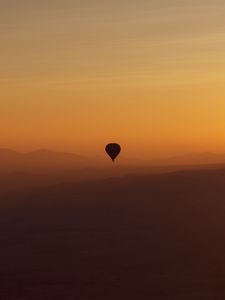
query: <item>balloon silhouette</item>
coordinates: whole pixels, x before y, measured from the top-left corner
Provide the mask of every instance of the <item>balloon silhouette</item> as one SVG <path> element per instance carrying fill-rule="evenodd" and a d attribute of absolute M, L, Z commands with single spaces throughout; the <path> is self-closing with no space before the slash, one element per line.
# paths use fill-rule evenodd
<path fill-rule="evenodd" d="M 121 152 L 121 148 L 119 144 L 115 143 L 111 143 L 107 145 L 105 149 L 106 153 L 109 155 L 113 162 L 114 162 L 116 158 L 119 154 Z"/>

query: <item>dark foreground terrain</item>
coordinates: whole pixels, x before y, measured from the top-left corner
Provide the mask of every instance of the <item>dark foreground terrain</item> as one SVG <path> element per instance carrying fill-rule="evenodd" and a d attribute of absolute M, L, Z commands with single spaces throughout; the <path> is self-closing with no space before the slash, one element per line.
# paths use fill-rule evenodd
<path fill-rule="evenodd" d="M 95 300 L 136 299 L 209 300 L 225 299 L 225 169 L 220 170 L 186 171 L 161 175 L 135 176 L 76 184 L 65 184 L 8 192 L 0 197 L 0 299 L 5 300 L 68 300 L 73 299 L 80 300 L 97 299 Z"/>

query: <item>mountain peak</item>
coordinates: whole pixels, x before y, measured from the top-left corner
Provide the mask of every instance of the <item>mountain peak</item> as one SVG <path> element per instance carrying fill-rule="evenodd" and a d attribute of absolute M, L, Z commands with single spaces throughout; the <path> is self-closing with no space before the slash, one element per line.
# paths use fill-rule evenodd
<path fill-rule="evenodd" d="M 42 149 L 38 149 L 27 153 L 28 154 L 46 154 L 57 153 L 54 151 L 52 151 L 46 148 L 40 148 Z"/>
<path fill-rule="evenodd" d="M 5 154 L 9 155 L 8 154 L 10 155 L 11 154 L 15 155 L 13 154 L 20 154 L 20 153 L 9 148 L 0 148 L 0 153 L 1 155 Z"/>

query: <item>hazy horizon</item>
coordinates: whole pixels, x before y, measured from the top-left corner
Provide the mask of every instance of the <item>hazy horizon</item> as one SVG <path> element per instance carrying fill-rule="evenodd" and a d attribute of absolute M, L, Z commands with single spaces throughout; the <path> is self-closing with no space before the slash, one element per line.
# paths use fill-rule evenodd
<path fill-rule="evenodd" d="M 24 154 L 24 155 L 29 154 L 47 154 L 51 155 L 51 154 L 55 155 L 59 154 L 71 155 L 75 158 L 86 159 L 99 159 L 99 161 L 103 161 L 108 162 L 109 167 L 111 162 L 103 147 L 100 151 L 95 153 L 87 152 L 89 153 L 84 153 L 68 151 L 61 151 L 56 149 L 43 147 L 41 148 L 33 148 L 29 149 L 29 148 L 22 150 L 14 148 L 4 147 L 0 147 L 0 154 L 9 152 L 13 153 Z M 221 156 L 225 155 L 225 150 L 224 152 L 202 151 L 196 151 L 176 153 L 167 156 L 163 155 L 155 156 L 147 155 L 143 157 L 137 153 L 136 156 L 127 155 L 127 149 L 122 148 L 122 150 L 120 154 L 117 159 L 118 162 L 125 160 L 132 163 L 132 159 L 135 162 L 150 163 L 158 160 L 161 161 L 178 158 L 189 158 L 195 156 L 200 158 L 208 155 L 217 156 Z"/>

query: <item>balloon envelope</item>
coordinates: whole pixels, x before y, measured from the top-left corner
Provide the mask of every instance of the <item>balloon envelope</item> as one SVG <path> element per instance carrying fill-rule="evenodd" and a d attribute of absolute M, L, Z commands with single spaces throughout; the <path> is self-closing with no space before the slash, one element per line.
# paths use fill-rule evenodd
<path fill-rule="evenodd" d="M 107 145 L 105 149 L 106 153 L 109 155 L 113 162 L 114 162 L 114 161 L 121 151 L 121 146 L 119 144 L 115 143 L 111 143 Z"/>

